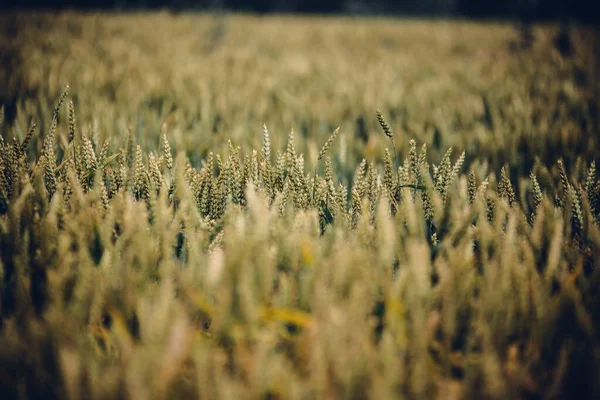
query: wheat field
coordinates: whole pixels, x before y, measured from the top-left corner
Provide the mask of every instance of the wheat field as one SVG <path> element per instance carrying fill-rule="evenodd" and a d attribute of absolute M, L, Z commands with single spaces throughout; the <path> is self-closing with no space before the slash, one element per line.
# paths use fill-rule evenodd
<path fill-rule="evenodd" d="M 600 395 L 600 271 L 596 254 L 600 251 L 600 183 L 596 175 L 600 119 L 600 42 L 589 27 L 572 26 L 569 52 L 554 45 L 560 28 L 552 24 L 534 25 L 531 47 L 509 23 L 379 18 L 261 16 L 232 13 L 0 13 L 0 134 L 0 394 L 1 398 L 264 399 L 525 399 L 594 398 Z"/>

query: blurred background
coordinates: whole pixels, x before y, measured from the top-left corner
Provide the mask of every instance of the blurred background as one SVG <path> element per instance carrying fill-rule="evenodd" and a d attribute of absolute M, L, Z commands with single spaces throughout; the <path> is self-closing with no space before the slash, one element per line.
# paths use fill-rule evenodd
<path fill-rule="evenodd" d="M 114 133 L 132 132 L 144 150 L 153 150 L 163 123 L 168 125 L 173 147 L 185 150 L 193 165 L 200 165 L 209 152 L 228 152 L 227 140 L 256 149 L 261 147 L 263 123 L 270 128 L 274 148 L 284 148 L 290 128 L 296 129 L 298 150 L 312 155 L 339 125 L 348 138 L 341 139 L 333 167 L 350 175 L 363 157 L 381 159 L 388 144 L 374 115 L 379 108 L 395 133 L 398 152 L 407 153 L 410 138 L 429 145 L 429 156 L 439 160 L 450 146 L 467 152 L 466 166 L 477 157 L 487 160 L 494 171 L 508 163 L 513 175 L 530 173 L 535 158 L 551 165 L 560 153 L 568 167 L 579 156 L 595 157 L 600 129 L 600 41 L 597 28 L 598 14 L 591 2 L 582 0 L 370 0 L 3 0 L 2 8 L 24 12 L 0 12 L 0 100 L 8 124 L 24 131 L 33 117 L 45 132 L 53 104 L 69 83 L 79 124 L 101 142 Z"/>
<path fill-rule="evenodd" d="M 598 22 L 600 14 L 596 2 L 587 0 L 491 0 L 487 1 L 471 0 L 298 0 L 123 0 L 5 0 L 0 3 L 1 8 L 15 8 L 90 9 L 107 8 L 124 10 L 129 9 L 167 8 L 173 10 L 202 10 L 219 9 L 236 11 L 290 13 L 338 13 L 362 15 L 375 15 L 380 14 L 406 16 L 428 16 L 474 18 L 512 18 L 516 17 L 534 20 L 561 19 L 565 18 L 588 22 Z"/>

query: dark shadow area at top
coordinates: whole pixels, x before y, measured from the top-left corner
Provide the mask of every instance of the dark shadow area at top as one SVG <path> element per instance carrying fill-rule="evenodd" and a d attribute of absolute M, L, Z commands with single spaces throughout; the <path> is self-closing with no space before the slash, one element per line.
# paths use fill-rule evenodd
<path fill-rule="evenodd" d="M 192 10 L 213 11 L 217 10 L 266 13 L 335 14 L 405 16 L 511 19 L 519 19 L 529 21 L 560 20 L 572 20 L 597 24 L 600 20 L 600 7 L 588 0 L 492 0 L 486 1 L 472 0 L 300 0 L 126 0 L 6 0 L 0 3 L 0 9 L 8 10 L 15 9 L 32 9 L 63 10 L 68 9 L 125 11 L 155 9 L 166 9 L 176 12 Z"/>

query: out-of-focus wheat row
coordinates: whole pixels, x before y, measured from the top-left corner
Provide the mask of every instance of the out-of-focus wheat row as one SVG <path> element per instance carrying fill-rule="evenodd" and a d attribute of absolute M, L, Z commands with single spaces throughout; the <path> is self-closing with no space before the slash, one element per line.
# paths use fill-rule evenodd
<path fill-rule="evenodd" d="M 598 396 L 600 271 L 596 255 L 600 249 L 600 187 L 594 162 L 598 108 L 588 44 L 574 32 L 575 54 L 566 60 L 551 48 L 552 27 L 540 28 L 532 51 L 511 51 L 509 27 L 460 23 L 375 20 L 228 17 L 221 20 L 195 15 L 48 15 L 12 16 L 0 43 L 12 58 L 5 75 L 0 151 L 0 392 L 11 398 L 381 398 L 534 398 Z"/>
<path fill-rule="evenodd" d="M 535 48 L 523 54 L 513 54 L 508 43 L 518 37 L 509 25 L 448 22 L 399 21 L 390 19 L 294 18 L 152 14 L 63 14 L 57 15 L 4 15 L 3 53 L 12 55 L 13 66 L 0 75 L 6 102 L 18 105 L 20 129 L 27 130 L 27 118 L 34 115 L 47 123 L 50 106 L 67 83 L 71 85 L 82 129 L 99 136 L 100 143 L 109 135 L 124 137 L 130 129 L 145 150 L 147 143 L 155 143 L 163 121 L 170 125 L 172 145 L 187 152 L 195 166 L 212 151 L 226 150 L 226 138 L 240 144 L 260 145 L 260 132 L 264 123 L 275 133 L 274 144 L 278 149 L 291 128 L 296 128 L 299 148 L 312 156 L 334 128 L 341 125 L 343 132 L 338 156 L 349 173 L 363 157 L 383 157 L 384 144 L 372 111 L 381 108 L 393 130 L 399 151 L 407 153 L 409 138 L 430 144 L 430 153 L 440 159 L 448 146 L 465 149 L 470 158 L 479 157 L 488 161 L 497 174 L 505 161 L 511 164 L 512 171 L 527 174 L 535 155 L 546 163 L 554 163 L 559 149 L 568 165 L 579 155 L 590 157 L 598 144 L 592 129 L 597 128 L 598 110 L 594 102 L 595 66 L 586 29 L 573 32 L 574 56 L 564 60 L 552 46 L 556 27 L 535 27 Z"/>

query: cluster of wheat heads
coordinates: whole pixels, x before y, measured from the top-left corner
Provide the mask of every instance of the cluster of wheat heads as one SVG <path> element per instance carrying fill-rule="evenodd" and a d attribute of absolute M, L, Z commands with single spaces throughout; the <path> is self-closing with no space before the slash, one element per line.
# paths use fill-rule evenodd
<path fill-rule="evenodd" d="M 453 162 L 450 149 L 436 166 L 427 161 L 426 147 L 411 141 L 409 155 L 401 162 L 388 150 L 382 163 L 361 161 L 350 180 L 338 176 L 329 150 L 340 131 L 336 130 L 317 155 L 324 168 L 306 173 L 304 155 L 297 153 L 291 131 L 286 148 L 274 154 L 265 126 L 262 149 L 244 152 L 230 142 L 228 155 L 210 154 L 197 170 L 181 154 L 174 159 L 165 126 L 156 153 L 144 153 L 131 135 L 124 148 L 114 149 L 109 141 L 95 144 L 93 133 L 78 129 L 73 106 L 66 89 L 57 102 L 40 152 L 27 152 L 27 145 L 38 135 L 34 123 L 23 137 L 13 128 L 13 141 L 0 141 L 0 389 L 10 397 L 81 398 L 127 397 L 132 398 L 198 397 L 203 398 L 384 398 L 565 396 L 571 393 L 598 395 L 598 290 L 600 274 L 595 256 L 600 248 L 600 188 L 593 161 L 588 169 L 583 161 L 568 170 L 559 162 L 557 174 L 539 163 L 529 178 L 514 185 L 504 168 L 498 177 L 474 163 L 467 175 L 462 169 L 464 154 Z M 380 112 L 377 120 L 394 148 L 394 135 Z"/>

